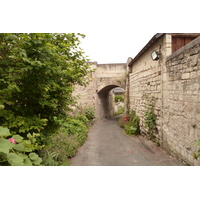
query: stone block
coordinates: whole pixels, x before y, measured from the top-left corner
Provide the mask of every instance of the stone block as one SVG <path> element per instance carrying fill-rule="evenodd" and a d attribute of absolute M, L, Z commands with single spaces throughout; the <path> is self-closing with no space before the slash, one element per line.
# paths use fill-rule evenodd
<path fill-rule="evenodd" d="M 198 54 L 200 50 L 198 49 L 200 48 L 195 48 L 190 51 L 190 56 L 192 56 Z"/>
<path fill-rule="evenodd" d="M 192 66 L 192 67 L 197 65 L 198 61 L 198 56 L 200 55 L 195 55 L 190 58 L 192 58 L 190 62 L 191 63 L 190 66 Z"/>
<path fill-rule="evenodd" d="M 195 71 L 194 71 L 190 73 L 190 78 L 195 78 L 197 76 L 197 72 Z"/>
<path fill-rule="evenodd" d="M 184 58 L 184 54 L 182 52 L 178 57 L 178 59 L 183 59 Z"/>
<path fill-rule="evenodd" d="M 189 79 L 190 77 L 190 73 L 185 73 L 183 74 L 182 74 L 181 78 L 184 79 Z"/>
<path fill-rule="evenodd" d="M 185 64 L 187 62 L 187 58 L 183 58 L 181 61 L 181 64 Z"/>

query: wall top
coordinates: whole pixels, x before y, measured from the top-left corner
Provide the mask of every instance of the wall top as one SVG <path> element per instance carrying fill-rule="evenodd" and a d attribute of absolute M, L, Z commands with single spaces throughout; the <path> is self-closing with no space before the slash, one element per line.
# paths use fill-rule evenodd
<path fill-rule="evenodd" d="M 182 53 L 196 46 L 196 45 L 200 45 L 200 36 L 198 37 L 189 43 L 178 50 L 168 57 L 166 61 L 169 61 L 176 57 Z"/>
<path fill-rule="evenodd" d="M 146 51 L 161 37 L 165 34 L 163 33 L 158 33 L 154 35 L 151 39 L 143 48 L 131 61 L 128 65 L 130 68 L 136 60 Z"/>
<path fill-rule="evenodd" d="M 133 63 L 144 53 L 159 39 L 165 35 L 166 33 L 158 33 L 154 35 L 151 39 L 143 48 L 130 62 L 128 65 L 130 67 L 132 67 Z M 200 34 L 198 33 L 168 33 L 166 34 L 171 35 L 173 37 L 185 37 L 189 38 L 193 37 L 195 38 L 199 36 L 200 36 Z M 182 46 L 184 46 L 183 44 Z"/>

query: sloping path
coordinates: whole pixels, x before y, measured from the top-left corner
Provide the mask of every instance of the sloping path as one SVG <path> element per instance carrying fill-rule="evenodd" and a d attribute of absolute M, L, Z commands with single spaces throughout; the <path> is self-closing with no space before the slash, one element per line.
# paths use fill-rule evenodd
<path fill-rule="evenodd" d="M 97 123 L 90 129 L 86 143 L 81 147 L 75 157 L 71 159 L 71 166 L 183 166 L 183 163 L 175 159 L 168 154 L 163 150 L 150 141 L 146 139 L 141 136 L 138 137 L 130 136 L 123 134 L 123 129 L 119 127 L 117 123 L 118 117 L 114 117 L 114 118 L 103 121 Z"/>

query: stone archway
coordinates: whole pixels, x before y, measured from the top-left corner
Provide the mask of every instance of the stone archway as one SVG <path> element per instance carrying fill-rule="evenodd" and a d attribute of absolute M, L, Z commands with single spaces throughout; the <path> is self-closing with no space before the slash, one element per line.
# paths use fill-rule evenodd
<path fill-rule="evenodd" d="M 110 117 L 114 116 L 115 112 L 114 95 L 112 91 L 112 89 L 117 88 L 115 87 L 120 87 L 120 85 L 116 85 L 112 84 L 114 85 L 108 85 L 103 88 L 97 93 L 98 97 L 98 115 L 100 119 L 110 118 Z"/>
<path fill-rule="evenodd" d="M 95 115 L 96 119 L 100 119 L 107 118 L 113 116 L 114 112 L 114 108 L 113 110 L 112 107 L 111 100 L 114 104 L 113 98 L 110 92 L 113 88 L 118 87 L 122 88 L 125 90 L 126 89 L 127 69 L 127 65 L 126 63 L 112 64 L 97 64 L 97 62 L 92 62 L 94 63 L 90 63 L 90 68 L 94 70 L 94 71 L 91 75 L 91 80 L 87 86 L 76 86 L 76 90 L 74 92 L 74 96 L 76 96 L 78 100 L 77 101 L 77 105 L 83 107 L 90 107 L 94 109 L 95 111 Z"/>

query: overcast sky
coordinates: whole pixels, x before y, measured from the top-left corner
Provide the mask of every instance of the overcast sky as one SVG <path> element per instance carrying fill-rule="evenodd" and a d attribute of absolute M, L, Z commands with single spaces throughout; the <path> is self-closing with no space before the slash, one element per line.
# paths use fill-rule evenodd
<path fill-rule="evenodd" d="M 99 63 L 123 63 L 127 62 L 128 57 L 134 57 L 148 41 L 149 40 L 150 40 L 153 35 L 150 33 L 145 33 L 147 34 L 137 32 L 133 33 L 122 33 L 121 31 L 115 33 L 111 32 L 105 33 L 96 33 L 92 34 L 88 33 L 85 38 L 82 42 L 82 47 L 91 60 L 92 61 L 96 61 Z"/>
<path fill-rule="evenodd" d="M 120 63 L 126 62 L 128 57 L 134 57 L 153 36 L 155 33 L 178 32 L 200 32 L 198 23 L 199 15 L 199 11 L 198 0 L 192 0 L 188 1 L 170 0 L 166 1 L 154 0 L 141 0 L 137 1 L 131 0 L 60 0 L 51 0 L 47 1 L 41 0 L 36 0 L 29 4 L 24 0 L 13 1 L 9 0 L 1 4 L 1 20 L 1 32 L 74 32 L 79 32 L 85 34 L 86 38 L 82 42 L 81 46 L 92 61 L 96 61 L 99 63 Z M 22 7 L 18 6 L 22 3 Z M 197 19 L 197 25 L 195 22 Z"/>

